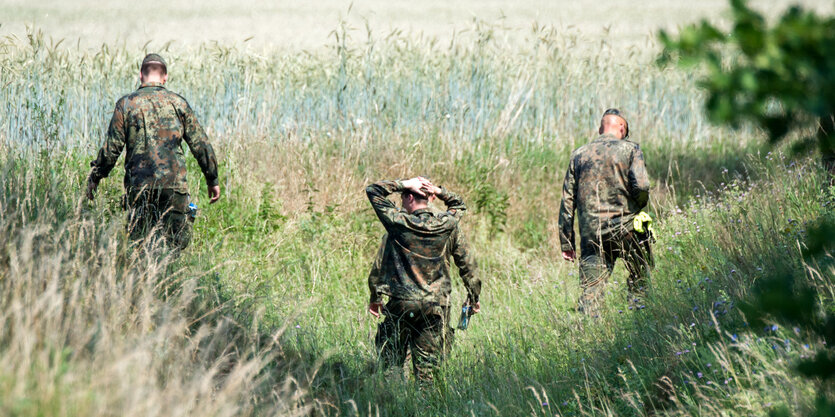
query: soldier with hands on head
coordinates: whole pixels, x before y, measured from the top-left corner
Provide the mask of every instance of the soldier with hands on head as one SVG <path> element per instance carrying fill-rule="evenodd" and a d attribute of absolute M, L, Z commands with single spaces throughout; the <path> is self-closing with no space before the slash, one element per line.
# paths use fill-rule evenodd
<path fill-rule="evenodd" d="M 186 175 L 186 165 L 182 142 L 185 142 L 197 161 L 205 177 L 211 204 L 220 198 L 216 157 L 208 138 L 187 101 L 179 95 L 169 91 L 164 86 L 168 78 L 166 63 L 159 54 L 148 54 L 142 61 L 139 75 L 141 84 L 136 91 L 118 100 L 108 129 L 105 142 L 91 166 L 87 188 L 87 197 L 93 200 L 99 182 L 108 176 L 123 151 L 126 150 L 124 187 L 126 194 L 125 207 L 128 211 L 128 230 L 132 241 L 140 241 L 154 230 L 163 238 L 168 246 L 177 251 L 184 249 L 190 242 L 192 229 Z"/>
<path fill-rule="evenodd" d="M 599 138 L 573 151 L 564 180 L 562 200 L 559 213 L 560 242 L 563 258 L 572 262 L 576 259 L 575 232 L 575 212 L 580 234 L 580 263 L 579 268 L 582 292 L 578 305 L 578 310 L 592 316 L 597 316 L 600 302 L 605 293 L 605 285 L 613 270 L 615 262 L 619 257 L 623 259 L 629 274 L 627 282 L 630 308 L 642 308 L 641 299 L 645 293 L 646 282 L 652 263 L 650 247 L 651 232 L 636 224 L 649 217 L 641 211 L 648 205 L 650 185 L 641 149 L 636 143 L 626 140 L 628 136 L 628 123 L 618 109 L 608 109 L 603 115 L 599 129 Z"/>
<path fill-rule="evenodd" d="M 451 282 L 449 258 L 455 262 L 468 294 L 467 303 L 475 314 L 480 310 L 479 296 L 481 291 L 481 281 L 475 276 L 476 266 L 459 225 L 459 219 L 467 207 L 457 195 L 433 184 L 423 177 L 400 181 L 383 181 L 367 186 L 366 193 L 377 215 L 387 232 L 369 278 L 370 299 L 369 312 L 376 317 L 386 316 L 379 326 L 375 341 L 380 359 L 385 368 L 402 367 L 410 351 L 415 377 L 420 381 L 431 381 L 435 370 L 449 351 L 453 340 L 453 330 L 450 324 L 450 304 Z M 447 211 L 432 210 L 428 204 L 436 197 L 446 203 Z M 387 198 L 391 193 L 401 193 L 402 210 Z M 382 295 L 387 295 L 390 299 L 384 306 Z"/>

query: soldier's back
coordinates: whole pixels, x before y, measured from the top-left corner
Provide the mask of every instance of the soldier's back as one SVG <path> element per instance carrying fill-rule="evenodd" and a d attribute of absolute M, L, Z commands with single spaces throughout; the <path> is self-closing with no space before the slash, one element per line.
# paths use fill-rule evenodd
<path fill-rule="evenodd" d="M 572 155 L 576 185 L 576 201 L 581 234 L 584 238 L 597 240 L 601 236 L 605 237 L 615 232 L 624 216 L 631 216 L 636 211 L 630 201 L 629 180 L 628 176 L 634 153 L 639 146 L 635 143 L 608 135 L 604 135 L 577 149 Z"/>
<path fill-rule="evenodd" d="M 187 186 L 185 158 L 181 142 L 186 134 L 183 120 L 189 109 L 188 103 L 179 95 L 169 91 L 160 85 L 149 85 L 123 97 L 117 106 L 123 112 L 126 153 L 126 186 L 133 189 L 142 188 L 185 190 Z"/>

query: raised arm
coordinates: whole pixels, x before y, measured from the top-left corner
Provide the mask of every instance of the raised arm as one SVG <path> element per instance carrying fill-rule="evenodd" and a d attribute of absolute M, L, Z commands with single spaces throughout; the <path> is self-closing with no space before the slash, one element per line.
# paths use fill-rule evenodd
<path fill-rule="evenodd" d="M 126 133 L 124 111 L 124 101 L 120 99 L 117 103 L 112 116 L 104 143 L 100 149 L 95 160 L 91 162 L 91 171 L 88 177 L 88 184 L 87 195 L 90 200 L 94 198 L 94 191 L 100 181 L 108 176 L 118 160 L 125 146 L 126 138 Z"/>
<path fill-rule="evenodd" d="M 436 197 L 445 203 L 447 211 L 459 219 L 465 214 L 467 208 L 460 196 L 442 187 L 438 187 L 435 193 Z"/>
<path fill-rule="evenodd" d="M 576 186 L 574 157 L 572 157 L 564 179 L 562 198 L 559 214 L 559 235 L 562 253 L 573 252 L 575 248 L 574 219 Z"/>
<path fill-rule="evenodd" d="M 636 146 L 633 152 L 631 164 L 628 173 L 629 189 L 631 198 L 635 201 L 639 208 L 643 209 L 648 204 L 650 184 L 644 160 L 643 154 L 640 147 Z"/>
<path fill-rule="evenodd" d="M 406 224 L 406 213 L 398 209 L 396 205 L 392 201 L 387 198 L 390 194 L 407 190 L 423 196 L 426 193 L 421 189 L 425 181 L 418 178 L 413 178 L 408 180 L 382 181 L 369 185 L 366 189 L 367 196 L 378 217 L 388 231 L 397 225 L 401 225 Z"/>

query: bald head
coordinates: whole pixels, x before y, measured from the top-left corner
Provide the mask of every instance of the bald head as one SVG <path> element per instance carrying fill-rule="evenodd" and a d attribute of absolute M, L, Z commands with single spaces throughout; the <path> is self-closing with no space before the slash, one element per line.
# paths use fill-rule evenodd
<path fill-rule="evenodd" d="M 625 119 L 618 115 L 608 114 L 603 116 L 599 130 L 599 134 L 603 135 L 610 134 L 622 140 L 626 135 L 627 129 L 627 124 Z"/>

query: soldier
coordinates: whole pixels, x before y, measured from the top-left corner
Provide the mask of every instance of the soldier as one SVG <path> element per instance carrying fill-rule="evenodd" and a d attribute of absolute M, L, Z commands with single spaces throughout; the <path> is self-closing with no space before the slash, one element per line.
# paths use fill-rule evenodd
<path fill-rule="evenodd" d="M 186 178 L 186 165 L 182 144 L 184 140 L 196 159 L 206 179 L 211 204 L 219 199 L 220 193 L 215 153 L 188 102 L 181 96 L 167 90 L 164 86 L 168 78 L 166 63 L 159 54 L 149 54 L 142 61 L 139 75 L 141 84 L 138 90 L 121 98 L 116 104 L 104 144 L 91 164 L 92 169 L 88 178 L 87 197 L 92 200 L 100 180 L 108 176 L 125 147 L 126 149 L 124 186 L 126 192 L 125 207 L 128 211 L 128 233 L 134 242 L 141 240 L 153 230 L 163 237 L 167 246 L 179 252 L 189 244 L 191 237 L 190 207 Z"/>
<path fill-rule="evenodd" d="M 560 239 L 562 255 L 565 260 L 572 261 L 576 258 L 574 229 L 575 209 L 579 223 L 581 260 L 579 269 L 582 291 L 577 310 L 592 316 L 597 316 L 600 299 L 604 294 L 604 285 L 611 274 L 616 260 L 622 257 L 629 273 L 627 283 L 630 308 L 643 308 L 639 301 L 645 290 L 646 281 L 652 261 L 649 245 L 650 233 L 637 233 L 633 226 L 634 219 L 648 203 L 650 186 L 641 149 L 637 144 L 627 140 L 628 134 L 628 123 L 617 109 L 608 109 L 603 115 L 597 139 L 575 150 L 571 155 L 563 186 L 563 194 L 559 216 Z"/>
<path fill-rule="evenodd" d="M 475 276 L 476 264 L 469 251 L 459 226 L 459 218 L 467 208 L 456 194 L 435 186 L 425 179 L 419 177 L 403 181 L 382 181 L 368 186 L 366 192 L 377 215 L 387 231 L 378 259 L 369 277 L 370 300 L 369 312 L 376 317 L 383 313 L 386 317 L 379 326 L 375 341 L 383 367 L 402 367 L 410 351 L 415 377 L 421 381 L 431 381 L 435 370 L 449 351 L 452 343 L 453 330 L 449 323 L 450 315 L 449 297 L 451 290 L 449 258 L 454 260 L 468 293 L 466 304 L 472 306 L 474 314 L 480 311 L 479 296 L 482 283 Z M 436 212 L 429 209 L 429 203 L 435 196 L 445 202 L 448 211 Z M 401 192 L 402 211 L 386 196 L 396 192 Z M 383 306 L 382 295 L 389 295 L 389 301 Z"/>

